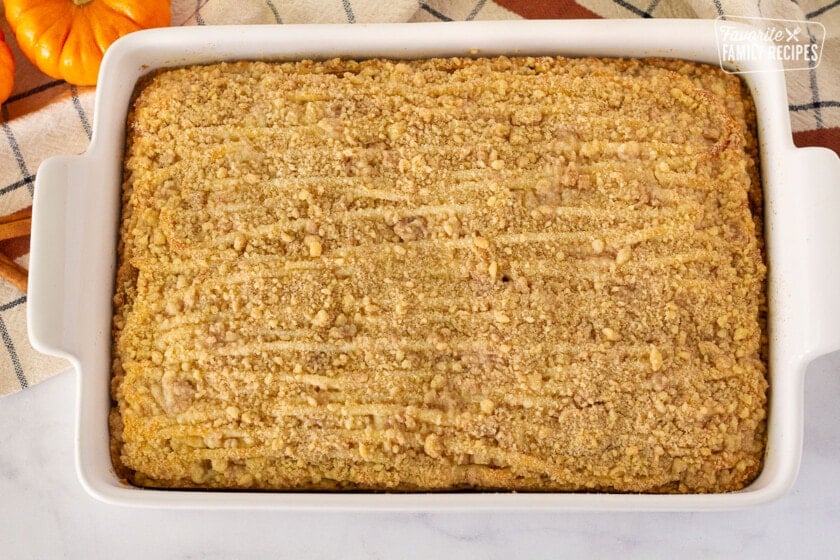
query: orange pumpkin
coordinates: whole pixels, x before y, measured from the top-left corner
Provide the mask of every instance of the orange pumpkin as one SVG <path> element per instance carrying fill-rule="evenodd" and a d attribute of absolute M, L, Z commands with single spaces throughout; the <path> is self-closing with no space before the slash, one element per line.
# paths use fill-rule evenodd
<path fill-rule="evenodd" d="M 22 52 L 45 74 L 78 85 L 95 85 L 104 51 L 119 37 L 141 29 L 167 26 L 170 22 L 170 0 L 5 0 L 6 18 L 15 34 Z"/>
<path fill-rule="evenodd" d="M 10 95 L 13 87 L 15 66 L 14 60 L 10 49 L 5 42 L 4 34 L 0 30 L 0 104 L 6 101 Z"/>

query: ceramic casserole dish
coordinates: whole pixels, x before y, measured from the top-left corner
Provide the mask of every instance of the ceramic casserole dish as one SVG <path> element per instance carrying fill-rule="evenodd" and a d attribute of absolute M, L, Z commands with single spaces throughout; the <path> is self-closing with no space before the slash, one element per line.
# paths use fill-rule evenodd
<path fill-rule="evenodd" d="M 186 508 L 355 509 L 425 510 L 480 509 L 678 510 L 730 509 L 761 504 L 781 495 L 792 486 L 800 462 L 803 416 L 803 374 L 811 359 L 840 348 L 840 162 L 834 152 L 818 148 L 797 149 L 792 143 L 784 74 L 777 62 L 757 61 L 741 64 L 756 104 L 765 205 L 765 234 L 768 268 L 770 390 L 767 446 L 763 471 L 753 483 L 741 491 L 724 494 L 647 495 L 596 493 L 437 493 L 431 494 L 238 492 L 158 490 L 133 487 L 118 479 L 111 466 L 108 428 L 112 306 L 126 114 L 138 78 L 158 68 L 232 60 L 292 60 L 310 58 L 422 58 L 440 56 L 547 55 L 617 57 L 669 57 L 719 64 L 714 20 L 583 20 L 420 24 L 195 27 L 152 30 L 133 34 L 113 44 L 104 60 L 97 89 L 93 139 L 85 155 L 47 159 L 38 171 L 34 204 L 28 316 L 30 339 L 38 351 L 67 358 L 78 372 L 79 387 L 76 462 L 82 484 L 95 498 L 121 505 Z"/>

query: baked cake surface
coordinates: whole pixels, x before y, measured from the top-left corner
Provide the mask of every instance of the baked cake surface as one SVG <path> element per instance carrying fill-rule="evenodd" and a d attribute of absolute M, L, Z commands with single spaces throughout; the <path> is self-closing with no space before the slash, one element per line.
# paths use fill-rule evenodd
<path fill-rule="evenodd" d="M 136 485 L 158 487 L 433 490 L 458 488 L 643 492 L 719 492 L 742 488 L 760 472 L 765 438 L 766 388 L 762 327 L 764 266 L 751 197 L 759 197 L 751 105 L 738 79 L 710 66 L 674 61 L 502 58 L 409 61 L 240 62 L 162 71 L 141 85 L 129 115 L 114 322 L 112 454 L 118 472 Z"/>

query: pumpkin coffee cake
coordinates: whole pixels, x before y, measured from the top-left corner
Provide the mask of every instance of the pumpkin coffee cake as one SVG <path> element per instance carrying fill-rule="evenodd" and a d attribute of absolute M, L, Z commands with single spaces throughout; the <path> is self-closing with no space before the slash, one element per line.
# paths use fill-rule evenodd
<path fill-rule="evenodd" d="M 186 488 L 430 490 L 474 489 L 640 492 L 718 492 L 739 489 L 753 480 L 762 467 L 767 385 L 763 349 L 764 282 L 752 103 L 738 79 L 710 66 L 679 61 L 500 57 L 405 61 L 237 62 L 160 71 L 140 84 L 128 118 L 114 324 L 112 457 L 119 474 L 137 486 Z"/>

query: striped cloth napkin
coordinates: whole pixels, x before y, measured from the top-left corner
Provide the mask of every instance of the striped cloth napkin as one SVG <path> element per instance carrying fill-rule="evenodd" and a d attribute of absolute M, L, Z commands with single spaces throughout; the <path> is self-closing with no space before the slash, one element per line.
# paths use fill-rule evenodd
<path fill-rule="evenodd" d="M 788 72 L 789 106 L 796 145 L 823 145 L 840 152 L 840 0 L 493 0 L 394 0 L 387 2 L 367 0 L 176 0 L 172 1 L 172 25 L 394 22 L 421 22 L 463 20 L 609 18 L 716 18 L 721 15 L 763 17 L 820 22 L 828 30 L 821 63 L 815 70 Z M 42 160 L 58 154 L 78 154 L 84 152 L 90 139 L 94 88 L 78 88 L 44 76 L 25 60 L 3 18 L 0 23 L 18 63 L 14 92 L 0 112 L 0 216 L 31 206 L 35 173 Z M 0 280 L 0 396 L 24 389 L 69 368 L 66 362 L 34 352 L 27 339 L 25 294 Z M 24 266 L 28 265 L 28 238 L 0 241 L 0 251 Z"/>

